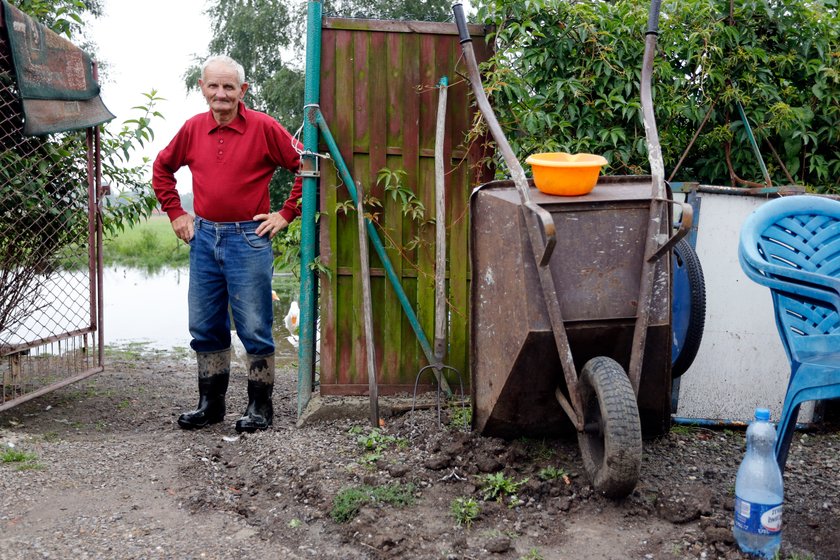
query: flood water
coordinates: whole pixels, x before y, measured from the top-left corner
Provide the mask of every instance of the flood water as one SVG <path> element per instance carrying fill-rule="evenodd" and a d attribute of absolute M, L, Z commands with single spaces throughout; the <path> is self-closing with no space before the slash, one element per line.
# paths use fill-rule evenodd
<path fill-rule="evenodd" d="M 189 269 L 165 269 L 153 272 L 133 268 L 109 267 L 104 270 L 104 336 L 106 345 L 123 345 L 131 343 L 141 343 L 150 348 L 166 350 L 178 347 L 189 348 L 187 293 L 189 281 Z M 283 325 L 283 320 L 291 301 L 299 299 L 299 280 L 291 275 L 276 275 L 273 284 L 280 301 L 275 302 L 274 338 L 278 353 L 294 356 L 298 353 L 286 339 L 289 334 Z"/>

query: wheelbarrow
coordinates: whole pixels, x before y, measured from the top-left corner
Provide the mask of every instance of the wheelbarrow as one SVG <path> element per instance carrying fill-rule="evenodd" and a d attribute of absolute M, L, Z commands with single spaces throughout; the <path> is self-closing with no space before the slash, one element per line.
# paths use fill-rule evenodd
<path fill-rule="evenodd" d="M 471 198 L 472 328 L 471 332 L 473 428 L 482 434 L 508 437 L 555 434 L 567 427 L 576 430 L 585 471 L 597 492 L 616 499 L 627 495 L 636 487 L 640 472 L 643 434 L 654 435 L 666 432 L 670 424 L 671 356 L 670 249 L 692 226 L 691 206 L 673 201 L 664 179 L 664 168 L 653 112 L 650 85 L 658 25 L 660 0 L 653 0 L 650 8 L 641 81 L 642 104 L 651 172 L 651 176 L 601 177 L 590 194 L 565 198 L 543 194 L 532 187 L 503 134 L 484 92 L 461 5 L 455 4 L 453 9 L 472 88 L 479 106 L 511 174 L 511 180 L 488 183 L 475 190 Z M 682 205 L 681 220 L 676 234 L 672 229 L 673 204 Z"/>

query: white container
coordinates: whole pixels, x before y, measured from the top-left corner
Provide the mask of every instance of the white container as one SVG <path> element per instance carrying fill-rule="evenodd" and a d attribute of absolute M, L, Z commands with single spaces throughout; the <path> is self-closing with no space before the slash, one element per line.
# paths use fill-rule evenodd
<path fill-rule="evenodd" d="M 703 271 L 706 290 L 706 312 L 704 333 L 695 361 L 681 378 L 676 415 L 684 418 L 750 422 L 758 405 L 769 408 L 774 419 L 780 417 L 790 372 L 789 364 L 777 331 L 770 290 L 747 279 L 738 262 L 738 242 L 742 224 L 750 213 L 768 200 L 766 196 L 747 195 L 743 189 L 700 186 L 697 193 L 700 205 L 695 217 L 697 232 L 696 249 Z M 811 422 L 813 418 L 813 402 L 801 406 L 798 422 Z"/>

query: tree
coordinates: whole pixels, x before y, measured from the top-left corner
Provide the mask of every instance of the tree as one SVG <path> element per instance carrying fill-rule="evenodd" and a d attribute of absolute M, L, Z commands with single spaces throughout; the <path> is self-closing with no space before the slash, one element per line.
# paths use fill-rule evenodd
<path fill-rule="evenodd" d="M 668 176 L 686 149 L 690 147 L 675 179 L 717 184 L 752 185 L 763 181 L 738 112 L 738 103 L 744 108 L 775 184 L 800 183 L 826 193 L 840 190 L 840 58 L 840 30 L 836 0 L 741 2 L 730 0 L 690 0 L 663 2 L 654 78 L 654 104 Z M 639 98 L 639 79 L 649 1 L 580 2 L 556 0 L 484 0 L 478 10 L 479 21 L 495 26 L 495 54 L 487 66 L 487 83 L 495 110 L 521 160 L 536 151 L 596 152 L 607 156 L 613 173 L 643 173 L 648 167 Z"/>
<path fill-rule="evenodd" d="M 68 38 L 79 33 L 83 28 L 83 14 L 89 14 L 94 17 L 99 17 L 102 13 L 102 0 L 17 0 L 14 4 L 21 10 L 55 32 Z"/>

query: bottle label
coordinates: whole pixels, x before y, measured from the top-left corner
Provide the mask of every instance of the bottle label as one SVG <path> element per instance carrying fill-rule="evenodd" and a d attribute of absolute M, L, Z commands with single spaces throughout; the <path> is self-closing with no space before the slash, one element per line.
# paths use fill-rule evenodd
<path fill-rule="evenodd" d="M 782 524 L 782 512 L 783 508 L 781 503 L 773 504 L 766 504 L 754 503 L 741 499 L 736 496 L 735 505 L 735 526 L 739 529 L 751 533 L 759 535 L 776 535 L 781 532 Z"/>

